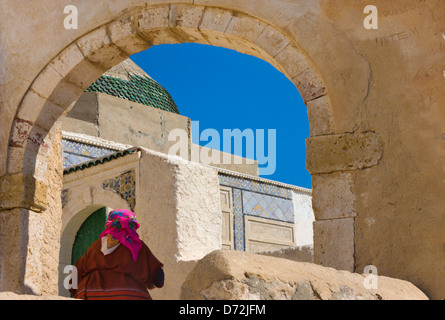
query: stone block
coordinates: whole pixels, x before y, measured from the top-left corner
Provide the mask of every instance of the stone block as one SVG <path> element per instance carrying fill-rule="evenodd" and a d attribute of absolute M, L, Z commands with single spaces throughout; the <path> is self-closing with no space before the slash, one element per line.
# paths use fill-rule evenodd
<path fill-rule="evenodd" d="M 149 48 L 152 45 L 138 35 L 138 29 L 136 28 L 137 22 L 137 18 L 133 16 L 129 16 L 112 23 L 108 27 L 110 38 L 113 43 L 128 55 L 136 54 Z"/>
<path fill-rule="evenodd" d="M 319 75 L 315 72 L 313 67 L 309 67 L 298 75 L 292 78 L 292 82 L 295 84 L 301 95 L 305 103 L 315 99 L 324 95 L 326 95 L 326 88 Z"/>
<path fill-rule="evenodd" d="M 232 18 L 232 12 L 230 11 L 217 8 L 206 8 L 203 14 L 202 19 L 199 25 L 199 29 L 202 31 L 209 30 L 224 33 L 228 26 Z"/>
<path fill-rule="evenodd" d="M 328 96 L 323 96 L 318 98 L 307 103 L 308 114 L 310 126 L 310 132 L 311 136 L 331 135 L 335 132 L 334 123 Z"/>
<path fill-rule="evenodd" d="M 84 56 L 76 44 L 71 44 L 56 57 L 48 66 L 48 67 L 52 68 L 63 78 L 68 75 L 68 73 L 84 60 Z M 53 73 L 49 70 L 42 73 L 42 77 L 45 77 L 40 81 L 43 81 L 48 78 Z M 50 90 L 47 90 L 47 94 L 51 93 Z"/>
<path fill-rule="evenodd" d="M 35 179 L 32 175 L 20 173 L 16 173 L 12 174 L 7 174 L 0 177 L 0 209 L 7 210 L 15 208 L 25 208 L 37 212 L 41 212 L 45 210 L 47 205 L 47 185 L 43 182 Z"/>
<path fill-rule="evenodd" d="M 30 122 L 35 122 L 43 107 L 46 101 L 46 99 L 41 96 L 33 90 L 28 90 L 25 96 L 22 101 L 17 114 L 16 117 Z"/>
<path fill-rule="evenodd" d="M 146 236 L 154 250 L 160 252 L 160 259 L 167 260 L 172 259 L 173 254 L 177 260 L 189 261 L 202 258 L 206 254 L 221 247 L 222 224 L 218 176 L 215 170 L 195 163 L 191 163 L 178 157 L 170 157 L 166 155 L 143 149 L 140 165 L 141 176 L 149 174 L 151 179 L 141 180 L 140 189 L 141 194 L 150 194 L 154 196 L 140 198 L 139 206 L 149 208 L 146 214 L 142 215 L 138 218 L 141 222 L 141 236 Z M 153 227 L 158 228 L 159 232 L 153 232 Z M 162 256 L 171 251 L 172 255 Z M 171 242 L 167 239 L 177 239 Z"/>
<path fill-rule="evenodd" d="M 22 209 L 15 209 L 8 211 L 1 212 L 0 208 L 0 249 L 2 254 L 0 256 L 0 288 L 4 291 L 10 291 L 19 292 L 21 285 L 21 266 L 23 262 L 22 254 L 20 246 L 21 242 L 21 229 L 22 221 L 20 213 Z"/>
<path fill-rule="evenodd" d="M 199 6 L 195 6 L 180 4 L 172 4 L 170 11 L 169 18 L 171 22 L 174 27 L 188 28 L 192 28 L 197 29 L 201 20 L 205 7 Z"/>
<path fill-rule="evenodd" d="M 307 153 L 307 159 L 306 161 L 308 170 L 311 174 L 328 173 L 339 171 L 345 171 L 356 170 L 371 167 L 377 165 L 383 154 L 383 142 L 380 135 L 371 132 L 361 133 L 319 136 L 306 139 Z"/>
<path fill-rule="evenodd" d="M 28 142 L 26 145 L 26 152 L 30 155 L 34 153 L 37 154 L 37 153 L 46 154 L 48 153 L 50 147 L 50 143 L 47 138 L 48 138 L 48 130 L 41 127 L 37 125 L 34 125 L 30 133 L 29 137 Z M 33 159 L 32 155 L 30 158 Z"/>
<path fill-rule="evenodd" d="M 260 35 L 259 35 L 255 41 L 255 44 L 262 48 L 266 52 L 272 57 L 276 56 L 278 52 L 287 47 L 290 41 L 286 36 L 271 26 L 267 26 Z"/>
<path fill-rule="evenodd" d="M 102 27 L 95 30 L 86 35 L 77 41 L 77 44 L 83 54 L 90 62 L 103 68 L 108 69 L 118 64 L 128 58 L 128 55 L 119 49 L 116 45 L 112 43 L 108 33 L 107 27 Z"/>
<path fill-rule="evenodd" d="M 252 42 L 246 41 L 246 40 L 229 34 L 225 34 L 230 43 L 230 48 L 237 51 L 238 52 L 259 58 L 273 65 L 274 63 L 273 59 L 270 58 L 267 53 L 266 53 L 254 44 Z"/>
<path fill-rule="evenodd" d="M 42 252 L 45 251 L 44 244 L 47 240 L 49 242 L 48 246 L 55 245 L 50 243 L 49 237 L 43 237 L 48 235 L 44 231 L 45 217 L 42 219 L 42 214 L 30 209 L 21 209 L 21 213 L 23 221 L 21 227 L 24 238 L 21 246 L 22 254 L 26 252 L 24 261 L 22 259 L 22 285 L 21 292 L 27 294 L 41 294 L 44 285 L 44 281 L 42 271 L 44 263 L 49 264 L 57 264 L 57 261 L 48 261 L 42 258 Z M 53 220 L 53 230 L 57 229 L 57 223 Z M 46 211 L 43 216 L 47 213 Z"/>
<path fill-rule="evenodd" d="M 23 148 L 25 147 L 28 140 L 33 126 L 33 122 L 27 120 L 21 119 L 15 119 L 13 125 L 11 136 L 9 142 L 9 147 Z"/>
<path fill-rule="evenodd" d="M 216 8 L 206 8 L 203 13 L 201 21 L 199 25 L 199 30 L 209 44 L 220 47 L 224 47 L 230 49 L 234 49 L 231 43 L 225 35 L 224 33 L 228 26 L 228 25 L 232 18 L 232 13 L 233 12 Z"/>
<path fill-rule="evenodd" d="M 250 42 L 254 43 L 256 40 L 266 27 L 267 25 L 259 20 L 243 14 L 235 14 L 226 28 L 225 33 L 244 39 Z"/>
<path fill-rule="evenodd" d="M 218 47 L 223 47 L 229 49 L 235 50 L 235 47 L 224 33 L 221 33 L 217 31 L 205 30 L 201 30 L 200 28 L 201 33 L 206 40 L 209 44 Z"/>
<path fill-rule="evenodd" d="M 143 37 L 153 45 L 168 44 L 179 44 L 184 42 L 181 33 L 176 32 L 175 33 L 176 29 L 164 29 L 160 30 L 156 30 L 151 32 L 146 32 Z"/>
<path fill-rule="evenodd" d="M 12 147 L 9 149 L 8 160 L 8 164 L 7 168 L 9 174 L 18 173 L 22 173 L 26 175 L 32 175 L 38 180 L 44 181 L 46 178 L 47 163 L 48 161 L 46 157 L 47 155 L 42 152 L 38 154 L 35 158 L 28 156 L 24 156 L 28 149 L 22 148 L 16 148 Z M 49 150 L 49 146 L 47 149 Z"/>
<path fill-rule="evenodd" d="M 353 272 L 355 267 L 354 262 L 354 218 L 347 218 L 345 219 L 338 219 L 318 221 L 314 221 L 314 263 L 324 266 L 347 271 Z"/>
<path fill-rule="evenodd" d="M 78 100 L 84 91 L 84 89 L 79 87 L 76 85 L 63 81 L 61 81 L 54 90 L 54 91 L 48 99 L 49 101 L 65 110 Z"/>
<path fill-rule="evenodd" d="M 27 171 L 26 169 L 26 174 L 31 174 L 39 181 L 44 181 L 48 178 L 46 174 L 47 174 L 48 167 L 49 165 L 47 156 L 51 149 L 49 148 L 47 149 L 49 150 L 44 153 L 39 153 L 35 159 L 36 160 L 28 160 L 26 157 L 24 162 L 28 167 Z M 32 169 L 32 166 L 34 166 L 34 169 Z M 25 169 L 24 172 L 25 174 Z"/>
<path fill-rule="evenodd" d="M 85 59 L 79 63 L 76 67 L 74 67 L 64 79 L 65 82 L 73 85 L 81 89 L 82 91 L 86 89 L 104 73 L 108 70 L 107 69 L 98 65 L 94 65 Z"/>
<path fill-rule="evenodd" d="M 8 151 L 8 160 L 7 167 L 8 173 L 12 174 L 13 173 L 18 173 L 24 171 L 24 167 L 28 167 L 26 163 L 24 162 L 26 161 L 24 157 L 25 149 L 26 148 L 16 147 L 10 147 Z"/>
<path fill-rule="evenodd" d="M 83 37 L 77 41 L 77 45 L 83 55 L 83 56 L 87 57 L 93 54 L 97 50 L 110 44 L 111 41 L 108 35 L 107 27 L 101 27 L 91 32 Z"/>
<path fill-rule="evenodd" d="M 153 31 L 164 29 L 169 27 L 169 20 L 170 6 L 156 6 L 154 7 L 150 7 L 143 11 L 138 17 L 138 31 L 144 36 L 151 33 Z"/>
<path fill-rule="evenodd" d="M 38 152 L 39 148 L 46 149 L 48 146 L 45 141 L 48 131 L 44 129 L 39 126 L 33 124 L 32 122 L 21 119 L 15 119 L 11 136 L 9 143 L 9 147 L 22 148 L 27 148 L 27 151 L 31 152 L 33 151 Z"/>
<path fill-rule="evenodd" d="M 275 56 L 275 60 L 286 70 L 286 75 L 292 80 L 297 76 L 301 74 L 309 68 L 306 58 L 300 51 L 297 47 L 290 43 Z"/>
<path fill-rule="evenodd" d="M 201 33 L 198 29 L 204 10 L 204 7 L 194 6 L 179 4 L 175 4 L 171 6 L 169 20 L 170 18 L 170 24 L 174 27 L 172 30 L 182 42 L 190 43 L 190 42 L 194 43 L 209 44 L 205 37 Z"/>
<path fill-rule="evenodd" d="M 55 104 L 48 100 L 45 104 L 44 108 L 45 112 L 40 113 L 35 123 L 37 125 L 43 128 L 49 132 L 56 122 L 62 115 L 65 111 L 66 109 L 59 106 L 59 105 Z"/>
<path fill-rule="evenodd" d="M 313 189 L 312 206 L 317 221 L 324 220 L 355 217 L 357 214 L 355 207 L 355 196 L 353 192 L 354 174 L 350 173 L 331 173 L 333 174 L 312 175 L 312 182 Z"/>
<path fill-rule="evenodd" d="M 0 212 L 0 246 L 2 253 L 0 260 L 0 268 L 8 275 L 0 278 L 0 286 L 2 290 L 13 291 L 17 293 L 38 294 L 41 292 L 42 278 L 42 261 L 40 257 L 43 238 L 43 221 L 40 214 L 28 209 L 18 208 L 5 212 Z"/>
<path fill-rule="evenodd" d="M 55 70 L 56 64 L 61 63 L 56 61 L 49 65 L 40 73 L 31 86 L 31 90 L 35 91 L 37 93 L 44 98 L 48 98 L 52 93 L 54 89 L 57 85 L 62 79 L 61 73 L 65 71 L 59 70 Z M 58 69 L 59 69 L 63 66 L 57 66 Z M 78 58 L 82 59 L 81 57 Z"/>
<path fill-rule="evenodd" d="M 310 263 L 302 263 L 285 259 L 237 251 L 229 251 L 221 250 L 212 252 L 199 261 L 188 275 L 182 286 L 181 295 L 181 300 L 382 300 L 428 300 L 427 296 L 420 290 L 412 284 L 403 280 L 378 276 L 378 289 L 367 289 L 364 284 L 366 275 L 337 270 Z"/>

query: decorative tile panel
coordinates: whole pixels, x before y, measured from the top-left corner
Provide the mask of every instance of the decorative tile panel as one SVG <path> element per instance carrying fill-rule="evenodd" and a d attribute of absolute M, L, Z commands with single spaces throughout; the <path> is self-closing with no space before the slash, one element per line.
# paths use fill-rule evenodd
<path fill-rule="evenodd" d="M 96 146 L 84 143 L 63 139 L 62 142 L 62 148 L 63 164 L 64 168 L 66 168 L 96 159 L 116 152 L 116 150 L 110 149 L 103 147 Z"/>
<path fill-rule="evenodd" d="M 136 186 L 135 170 L 133 170 L 121 174 L 113 179 L 109 179 L 103 182 L 103 189 L 107 190 L 111 190 L 115 192 L 120 195 L 122 199 L 126 200 L 131 210 L 134 210 L 136 202 L 135 192 Z"/>
<path fill-rule="evenodd" d="M 265 183 L 247 179 L 220 174 L 219 175 L 220 185 L 228 186 L 240 189 L 257 192 L 289 199 L 292 199 L 292 190 L 270 184 Z"/>
<path fill-rule="evenodd" d="M 291 224 L 295 223 L 294 212 L 294 207 L 292 199 L 292 190 L 287 188 L 260 181 L 250 180 L 246 178 L 237 177 L 223 174 L 219 174 L 219 181 L 221 186 L 231 187 L 233 191 L 233 216 L 234 238 L 234 250 L 246 251 L 246 234 L 245 217 L 250 216 L 264 218 L 277 221 L 276 223 L 286 223 Z"/>
<path fill-rule="evenodd" d="M 245 247 L 244 234 L 244 216 L 242 208 L 242 191 L 238 189 L 233 189 L 233 203 L 234 235 L 234 246 L 235 250 L 244 251 Z"/>
<path fill-rule="evenodd" d="M 242 190 L 243 199 L 242 203 L 243 205 L 243 213 L 245 214 L 286 222 L 294 222 L 294 213 L 293 202 L 290 200 L 254 192 Z"/>

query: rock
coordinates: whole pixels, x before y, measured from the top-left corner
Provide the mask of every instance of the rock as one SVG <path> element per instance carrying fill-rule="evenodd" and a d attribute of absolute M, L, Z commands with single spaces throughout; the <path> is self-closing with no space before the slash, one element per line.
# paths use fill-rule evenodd
<path fill-rule="evenodd" d="M 220 250 L 212 252 L 199 261 L 182 286 L 181 299 L 192 300 L 312 300 L 428 300 L 427 296 L 410 282 L 382 276 L 377 276 L 377 282 L 373 282 L 376 286 L 369 289 L 366 275 L 342 271 L 310 263 L 292 261 L 287 259 L 273 257 L 245 252 Z"/>
<path fill-rule="evenodd" d="M 0 300 L 70 300 L 77 301 L 77 299 L 68 298 L 59 296 L 49 295 L 41 295 L 43 296 L 35 295 L 22 295 L 11 292 L 0 292 Z"/>

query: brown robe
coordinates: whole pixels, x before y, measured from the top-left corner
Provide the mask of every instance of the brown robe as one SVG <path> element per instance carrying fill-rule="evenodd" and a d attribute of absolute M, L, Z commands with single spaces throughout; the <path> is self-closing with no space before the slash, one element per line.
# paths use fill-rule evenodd
<path fill-rule="evenodd" d="M 137 261 L 133 260 L 129 249 L 121 244 L 111 254 L 105 255 L 101 252 L 101 240 L 99 239 L 92 244 L 85 253 L 75 264 L 78 274 L 78 290 L 71 289 L 70 291 L 74 298 L 89 300 L 152 300 L 147 288 L 152 290 L 154 287 L 153 280 L 159 270 L 163 265 L 152 253 L 146 244 L 142 242 L 142 246 L 138 254 Z"/>

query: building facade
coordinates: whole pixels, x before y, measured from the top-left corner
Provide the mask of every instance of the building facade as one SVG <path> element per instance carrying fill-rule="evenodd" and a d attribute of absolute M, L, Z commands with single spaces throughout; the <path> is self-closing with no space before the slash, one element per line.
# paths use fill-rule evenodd
<path fill-rule="evenodd" d="M 186 149 L 201 152 L 203 148 L 191 143 L 190 119 L 180 115 L 176 105 L 168 92 L 130 60 L 126 60 L 106 73 L 88 88 L 62 122 L 61 144 L 63 169 L 63 187 L 61 200 L 63 211 L 60 256 L 60 269 L 73 264 L 99 236 L 103 229 L 108 212 L 114 209 L 124 208 L 135 212 L 143 226 L 147 224 L 146 231 L 142 231 L 143 238 L 165 262 L 167 276 L 174 274 L 176 286 L 167 285 L 160 298 L 178 298 L 180 285 L 187 274 L 183 271 L 168 272 L 182 263 L 192 264 L 213 250 L 221 249 L 254 252 L 280 253 L 282 249 L 295 250 L 302 246 L 313 246 L 312 224 L 314 217 L 311 205 L 311 190 L 258 177 L 258 163 L 243 158 L 231 156 L 232 162 L 214 166 L 193 161 L 191 153 L 185 157 L 169 152 L 178 142 L 168 140 L 171 131 L 180 130 L 188 137 Z M 177 173 L 170 171 L 170 167 L 149 166 L 153 162 L 177 163 L 182 170 L 204 170 L 193 178 L 198 185 L 183 186 L 187 192 L 181 195 L 185 208 L 178 207 L 174 200 L 179 196 L 176 185 L 180 180 Z M 146 202 L 152 197 L 172 205 L 171 217 L 161 212 L 164 205 L 157 202 L 153 205 Z M 153 223 L 151 214 L 156 208 L 159 226 L 155 229 L 149 228 Z M 59 282 L 59 292 L 62 296 L 68 292 L 62 285 L 65 275 L 61 272 Z M 155 191 L 151 188 L 153 176 L 163 177 Z M 199 239 L 186 228 L 194 230 L 206 230 Z M 179 225 L 178 215 L 190 215 L 183 225 Z M 173 193 L 160 195 L 159 188 L 169 189 Z M 180 242 L 193 244 L 193 248 L 182 247 Z M 191 219 L 190 205 L 196 213 L 195 218 Z M 202 214 L 208 214 L 207 210 L 212 214 L 203 219 Z M 170 242 L 170 246 L 161 245 Z"/>

